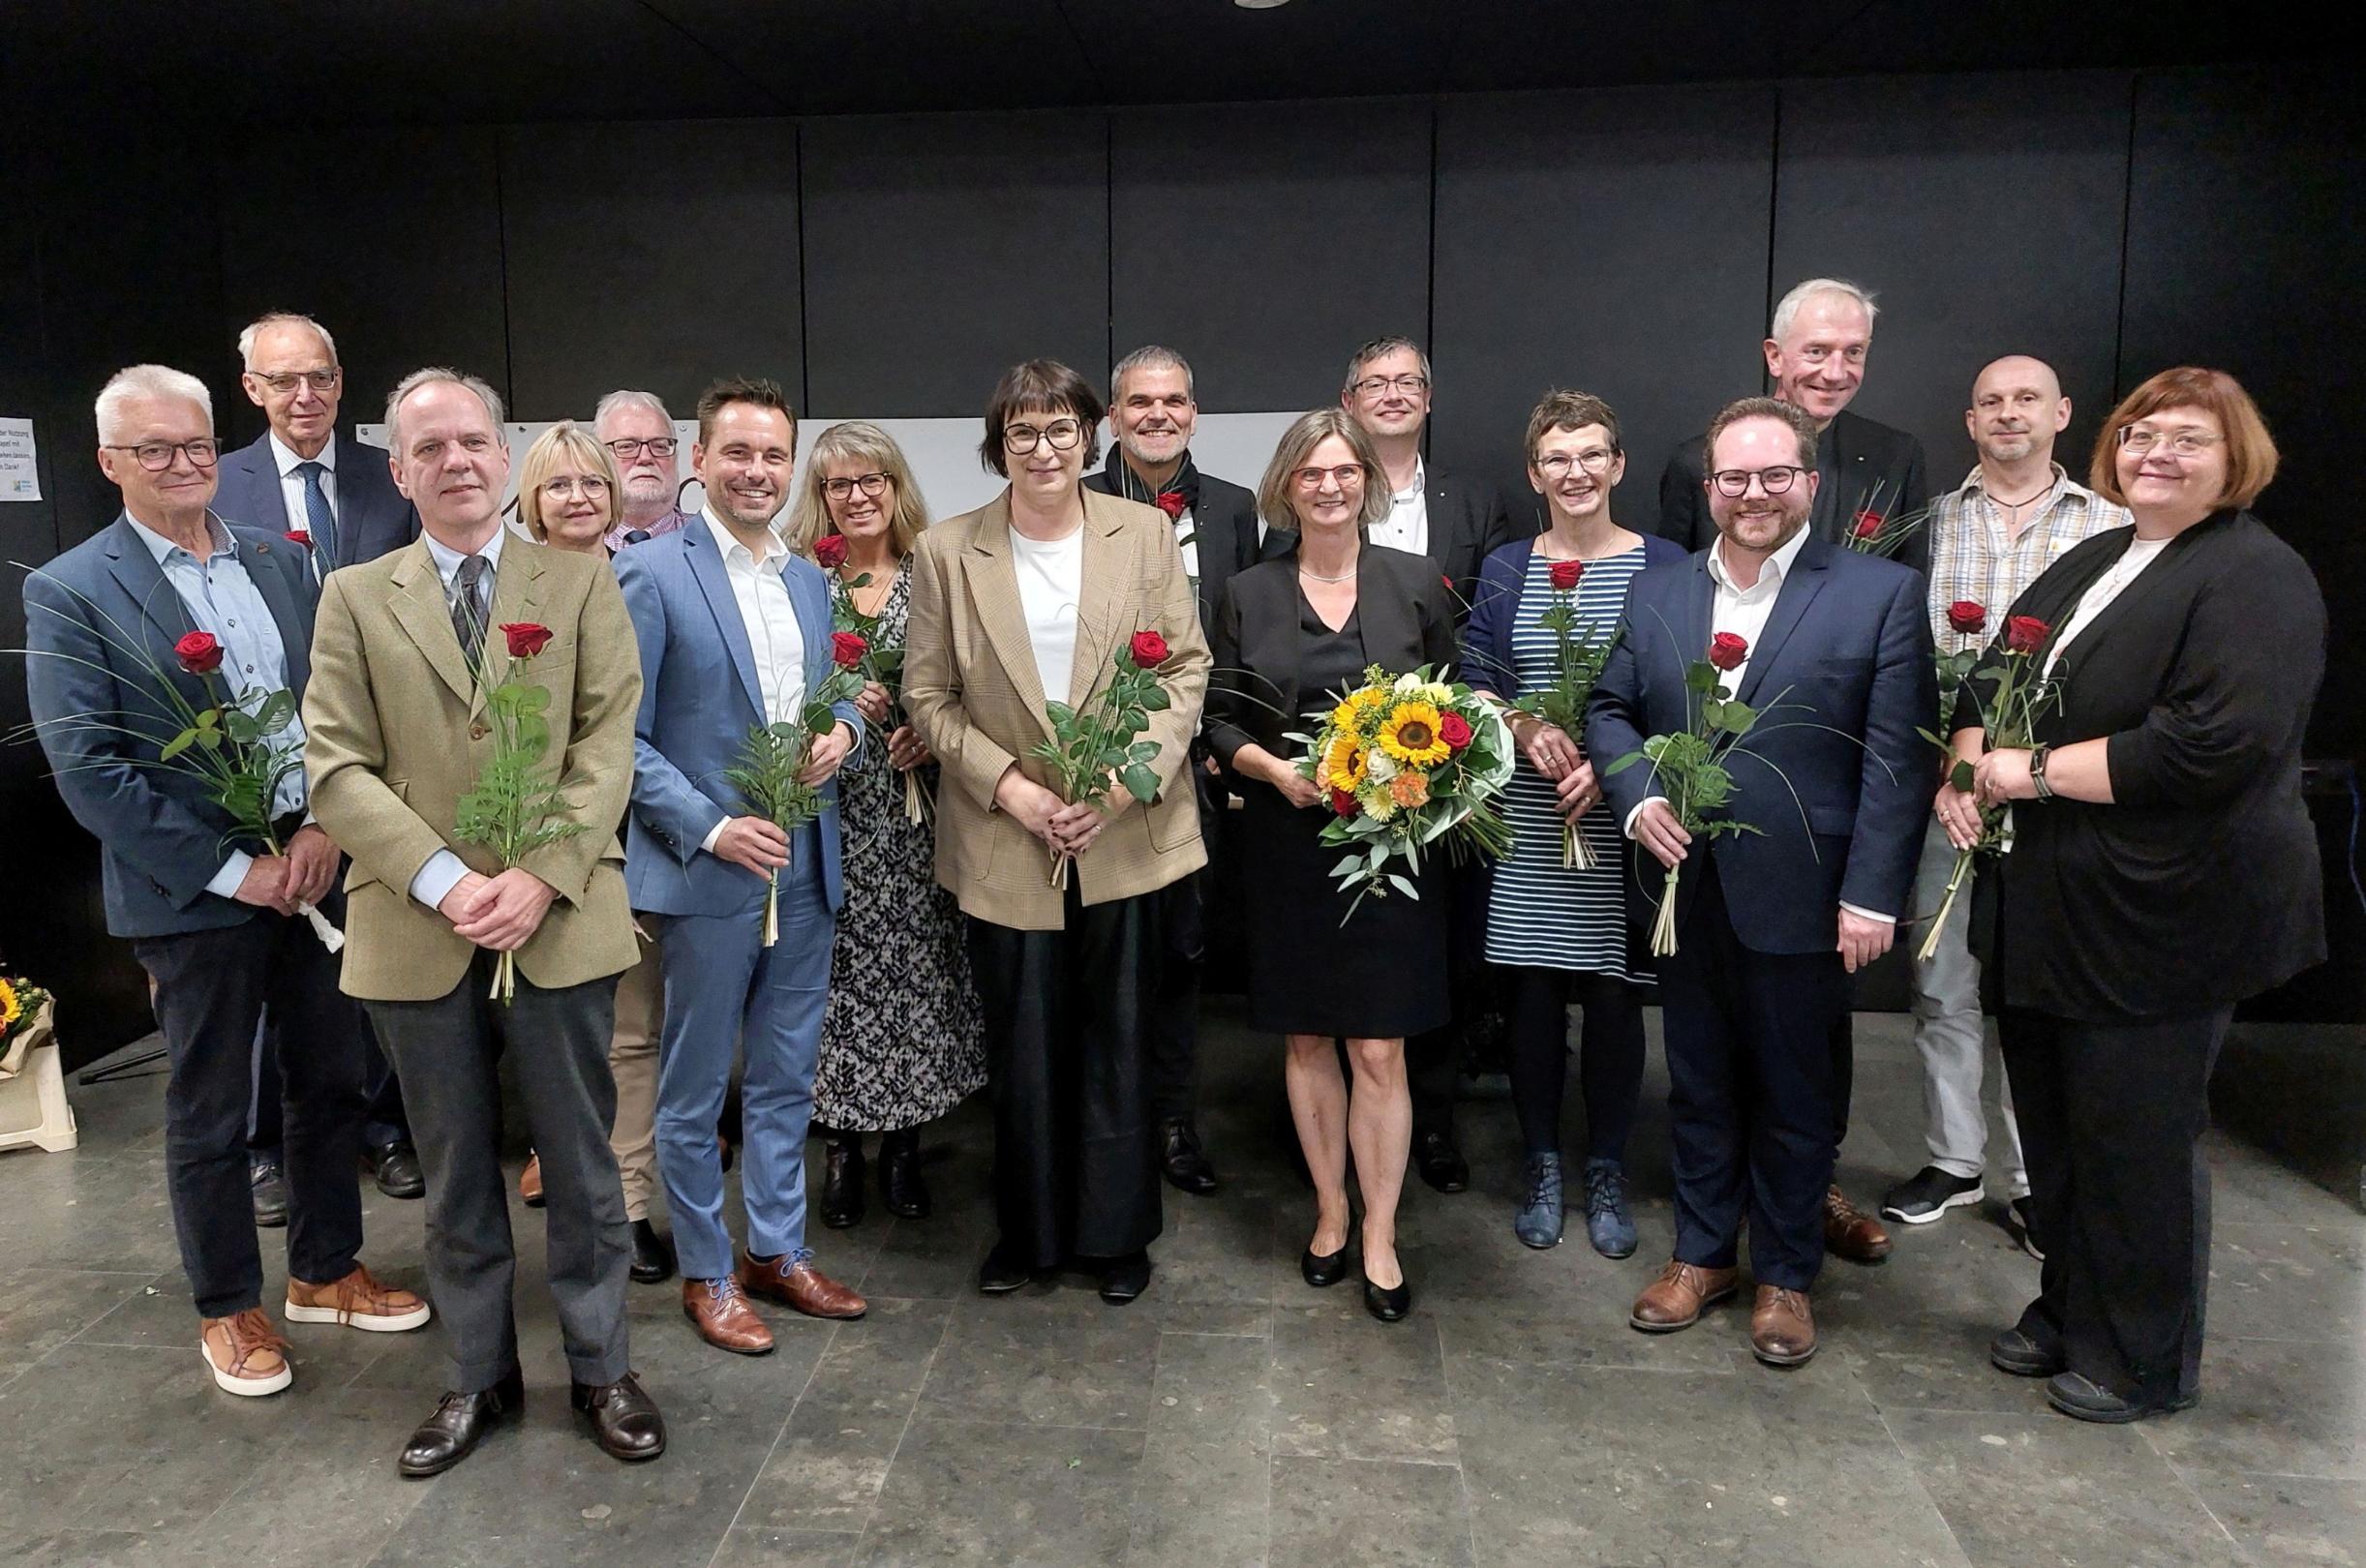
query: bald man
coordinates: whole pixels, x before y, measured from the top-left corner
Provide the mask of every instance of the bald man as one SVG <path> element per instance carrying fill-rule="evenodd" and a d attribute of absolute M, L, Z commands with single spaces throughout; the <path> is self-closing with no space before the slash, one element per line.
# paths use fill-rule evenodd
<path fill-rule="evenodd" d="M 1928 612 L 1936 647 L 1943 655 L 1989 642 L 2015 599 L 2064 552 L 2094 532 L 2130 524 L 2129 514 L 2072 480 L 2054 457 L 2055 442 L 2072 414 L 2053 368 L 2030 355 L 2008 355 L 1987 365 L 1977 377 L 1964 419 L 1979 461 L 1960 488 L 1934 500 L 1927 526 L 1929 547 Z M 1981 1103 L 1985 1047 L 1979 968 L 1966 940 L 1972 899 L 1958 892 L 1931 956 L 1914 965 L 1915 1040 L 1924 1065 L 1929 1163 L 1885 1194 L 1882 1216 L 1910 1225 L 1937 1221 L 1952 1208 L 1983 1204 L 1987 1196 L 1987 1123 Z M 2006 1226 L 2032 1255 L 2043 1254 L 2029 1228 L 2028 1185 L 2010 1096 L 1999 1075 L 2006 1142 L 1995 1162 L 2003 1168 Z M 1925 836 L 1912 908 L 1926 917 L 1940 905 L 1956 858 L 1944 826 L 1934 817 Z M 1950 611 L 1959 604 L 1977 605 L 1986 615 L 1980 629 L 1959 630 Z"/>

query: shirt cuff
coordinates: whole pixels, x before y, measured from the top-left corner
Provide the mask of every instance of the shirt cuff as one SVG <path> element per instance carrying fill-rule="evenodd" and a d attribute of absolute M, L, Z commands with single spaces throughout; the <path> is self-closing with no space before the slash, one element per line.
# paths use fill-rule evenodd
<path fill-rule="evenodd" d="M 1842 901 L 1839 906 L 1841 910 L 1864 919 L 1894 925 L 1896 921 L 1896 916 L 1873 911 Z"/>
<path fill-rule="evenodd" d="M 440 904 L 469 872 L 469 868 L 459 857 L 447 848 L 438 851 L 412 878 L 409 890 L 411 898 L 432 910 L 440 910 Z"/>
<path fill-rule="evenodd" d="M 1664 802 L 1665 797 L 1653 796 L 1641 802 L 1627 814 L 1623 825 L 1623 831 L 1625 837 L 1632 841 L 1635 837 L 1635 824 L 1645 807 L 1656 800 Z"/>
<path fill-rule="evenodd" d="M 245 851 L 233 850 L 215 875 L 207 884 L 205 890 L 225 898 L 234 898 L 253 863 L 253 857 Z"/>
<path fill-rule="evenodd" d="M 703 838 L 699 846 L 700 850 L 712 854 L 723 831 L 733 819 L 727 814 L 717 822 Z"/>

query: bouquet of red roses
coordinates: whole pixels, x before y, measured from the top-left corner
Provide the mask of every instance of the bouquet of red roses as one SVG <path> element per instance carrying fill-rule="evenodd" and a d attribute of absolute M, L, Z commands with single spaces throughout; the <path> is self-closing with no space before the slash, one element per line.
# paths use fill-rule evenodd
<path fill-rule="evenodd" d="M 863 681 L 880 684 L 888 692 L 892 712 L 900 706 L 904 647 L 884 642 L 880 632 L 881 616 L 862 613 L 853 597 L 853 590 L 870 586 L 870 576 L 866 571 L 848 581 L 839 576 L 850 550 L 844 535 L 831 533 L 818 538 L 813 545 L 814 560 L 830 574 L 834 629 L 862 638 L 866 650 L 860 669 Z M 931 806 L 916 769 L 905 770 L 903 780 L 906 821 L 917 825 L 930 819 Z"/>
<path fill-rule="evenodd" d="M 2060 696 L 2058 683 L 2039 676 L 2038 656 L 2051 632 L 2050 624 L 2033 616 L 2009 617 L 1998 658 L 1992 664 L 1955 672 L 1950 682 L 1950 660 L 1966 659 L 1971 667 L 1982 663 L 1977 648 L 1941 658 L 1943 707 L 1969 680 L 1979 705 L 1986 749 L 2017 749 L 2032 746 L 2037 723 Z M 1970 847 L 1959 850 L 1943 897 L 1916 957 L 1926 962 L 1935 951 L 1944 923 L 1978 855 L 2008 853 L 2014 835 L 2009 809 L 1999 804 L 1982 810 L 1982 836 Z M 1952 737 L 1930 731 L 1923 732 L 1948 757 L 1950 781 L 1957 790 L 1969 793 L 1974 786 L 1974 766 L 1954 754 Z M 1985 625 L 1986 610 L 1969 600 L 1951 606 L 1950 622 L 1957 631 L 1974 632 Z M 1970 624 L 1972 611 L 1979 611 L 1979 625 Z M 1978 694 L 1982 683 L 1989 689 L 1985 699 Z"/>
<path fill-rule="evenodd" d="M 1524 694 L 1512 708 L 1547 722 L 1574 739 L 1581 737 L 1588 701 L 1620 637 L 1617 628 L 1605 637 L 1589 638 L 1578 629 L 1576 595 L 1585 569 L 1582 560 L 1552 560 L 1547 567 L 1552 600 L 1537 621 L 1556 637 L 1556 673 L 1552 682 Z M 1594 857 L 1573 819 L 1562 821 L 1563 866 L 1575 869 L 1592 869 Z"/>
<path fill-rule="evenodd" d="M 1148 724 L 1148 713 L 1168 709 L 1172 702 L 1157 672 L 1169 656 L 1169 648 L 1160 632 L 1138 631 L 1115 656 L 1113 677 L 1081 710 L 1056 700 L 1045 706 L 1055 739 L 1037 743 L 1027 754 L 1047 763 L 1053 774 L 1055 791 L 1069 803 L 1100 803 L 1116 783 L 1145 805 L 1157 798 L 1160 783 L 1151 765 L 1160 753 L 1159 743 L 1139 739 Z M 1071 857 L 1064 851 L 1051 852 L 1050 885 L 1066 890 Z"/>
<path fill-rule="evenodd" d="M 851 698 L 861 685 L 867 648 L 862 636 L 844 630 L 832 633 L 832 674 L 808 695 L 795 719 L 752 727 L 736 764 L 722 773 L 755 814 L 765 817 L 789 833 L 819 816 L 826 802 L 822 790 L 802 781 L 815 739 L 836 725 L 835 705 Z M 762 946 L 776 946 L 778 935 L 777 875 L 769 877 Z"/>

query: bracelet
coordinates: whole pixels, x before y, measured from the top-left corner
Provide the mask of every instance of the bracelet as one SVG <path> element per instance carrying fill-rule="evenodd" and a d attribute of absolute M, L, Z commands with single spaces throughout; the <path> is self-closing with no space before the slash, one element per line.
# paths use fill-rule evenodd
<path fill-rule="evenodd" d="M 2030 753 L 2029 769 L 2032 784 L 2037 799 L 2046 800 L 2052 799 L 2054 794 L 2048 783 L 2046 772 L 2050 751 L 2050 743 L 2037 745 Z"/>

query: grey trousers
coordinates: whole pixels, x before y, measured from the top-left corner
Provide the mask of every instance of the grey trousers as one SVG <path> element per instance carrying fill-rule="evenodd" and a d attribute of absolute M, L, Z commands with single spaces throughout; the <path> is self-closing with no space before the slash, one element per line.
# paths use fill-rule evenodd
<path fill-rule="evenodd" d="M 549 991 L 519 977 L 512 1005 L 486 1001 L 497 955 L 481 950 L 457 988 L 433 1002 L 368 1002 L 366 1006 L 402 1083 L 426 1181 L 427 1262 L 432 1298 L 449 1348 L 451 1392 L 470 1393 L 492 1387 L 518 1367 L 512 1295 L 515 1262 L 501 1148 L 500 1060 L 508 1054 L 545 1184 L 548 1276 L 574 1381 L 610 1384 L 629 1372 L 625 1305 L 631 1246 L 618 1166 L 608 1139 L 617 1099 L 608 1065 L 617 978 Z"/>
<path fill-rule="evenodd" d="M 1987 1047 L 1980 993 L 1980 963 L 1967 945 L 1974 876 L 1992 868 L 1977 861 L 1951 908 L 1931 958 L 1913 962 L 1914 1041 L 1923 1062 L 1927 1141 L 1931 1164 L 1958 1178 L 1983 1178 L 1988 1167 L 1987 1124 L 1981 1100 Z M 1913 915 L 1926 920 L 1942 903 L 1957 854 L 1935 817 L 1926 829 L 1913 899 Z M 2030 1191 L 2012 1096 L 2000 1059 L 1996 1075 L 2005 1138 L 1996 1162 L 2006 1178 L 2006 1197 L 2023 1197 Z M 1906 929 L 1918 954 L 1928 928 L 1919 923 Z"/>

